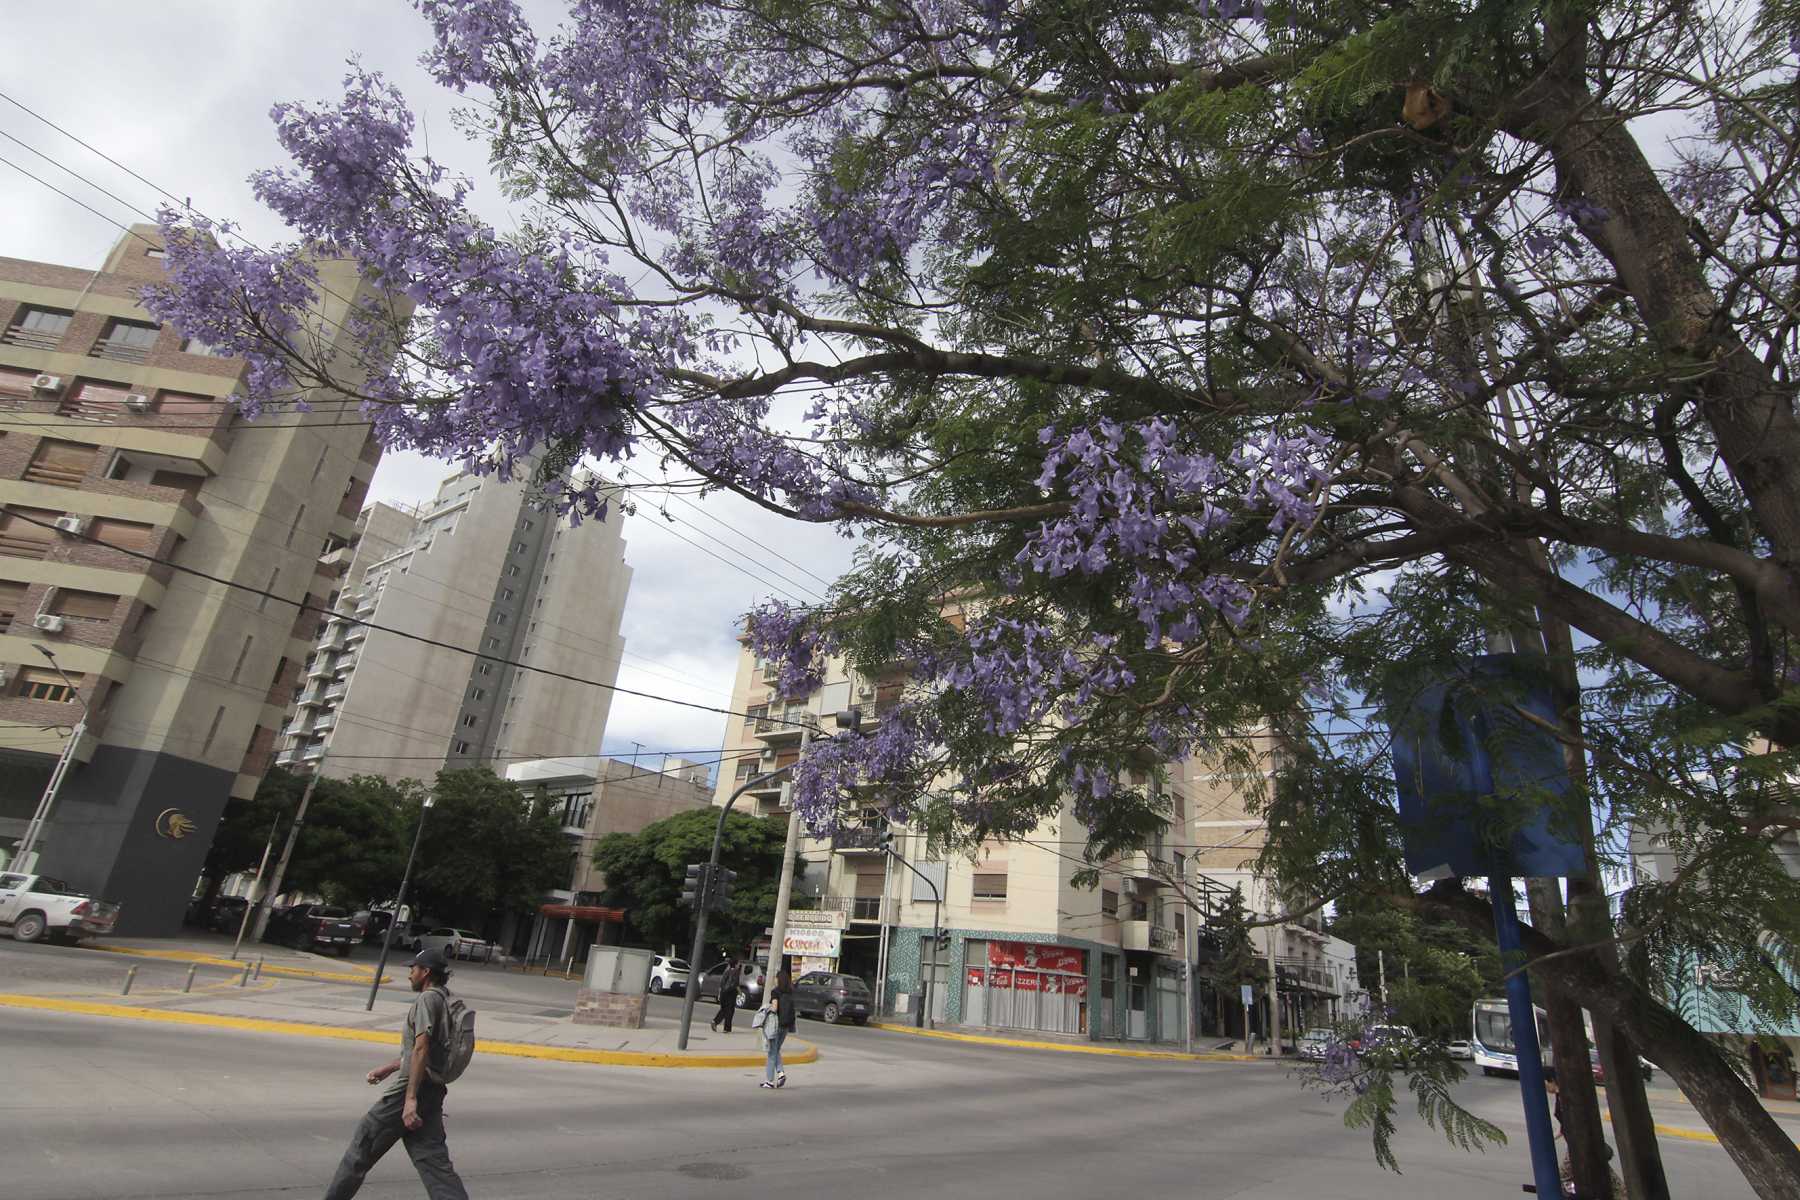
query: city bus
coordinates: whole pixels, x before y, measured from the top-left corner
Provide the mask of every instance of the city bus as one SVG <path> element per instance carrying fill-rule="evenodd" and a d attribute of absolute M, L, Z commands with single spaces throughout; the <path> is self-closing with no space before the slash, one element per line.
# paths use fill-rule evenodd
<path fill-rule="evenodd" d="M 1508 1003 L 1503 997 L 1479 1000 L 1473 1007 L 1471 1046 L 1473 1060 L 1485 1075 L 1518 1074 L 1518 1065 L 1512 1031 L 1512 1021 Z M 1540 1049 L 1548 1047 L 1549 1036 L 1545 1011 L 1541 1008 L 1535 1008 Z"/>

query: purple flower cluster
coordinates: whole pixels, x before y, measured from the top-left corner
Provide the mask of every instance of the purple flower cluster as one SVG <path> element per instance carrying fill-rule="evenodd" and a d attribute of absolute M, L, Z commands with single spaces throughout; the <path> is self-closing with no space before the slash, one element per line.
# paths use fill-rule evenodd
<path fill-rule="evenodd" d="M 1328 477 L 1325 453 L 1331 439 L 1309 426 L 1292 435 L 1272 432 L 1233 451 L 1226 461 L 1187 448 L 1177 424 L 1158 416 L 1129 427 L 1107 420 L 1063 434 L 1053 425 L 1040 430 L 1039 440 L 1047 449 L 1037 485 L 1047 493 L 1065 492 L 1073 503 L 1068 515 L 1043 522 L 1016 557 L 1019 563 L 1052 578 L 1071 573 L 1094 575 L 1113 569 L 1129 569 L 1129 593 L 1149 648 L 1169 638 L 1181 643 L 1198 637 L 1209 609 L 1237 626 L 1246 619 L 1253 594 L 1233 575 L 1204 572 L 1207 539 L 1239 515 L 1256 515 L 1271 534 L 1311 522 L 1318 513 L 1314 493 Z"/>
<path fill-rule="evenodd" d="M 823 679 L 827 656 L 837 648 L 816 614 L 771 598 L 748 614 L 746 624 L 751 649 L 759 658 L 779 667 L 778 692 L 787 696 L 806 695 L 818 688 Z"/>
<path fill-rule="evenodd" d="M 864 788 L 868 799 L 879 800 L 891 819 L 904 820 L 936 770 L 931 763 L 938 738 L 936 726 L 926 707 L 913 703 L 905 703 L 887 711 L 873 732 L 859 735 L 842 730 L 826 740 L 813 742 L 794 770 L 793 805 L 812 833 L 818 834 L 836 827 L 849 797 Z"/>

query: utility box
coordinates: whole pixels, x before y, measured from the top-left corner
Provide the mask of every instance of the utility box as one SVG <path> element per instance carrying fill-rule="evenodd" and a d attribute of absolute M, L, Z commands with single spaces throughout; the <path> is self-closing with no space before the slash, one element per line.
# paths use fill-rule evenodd
<path fill-rule="evenodd" d="M 643 1028 L 647 989 L 654 955 L 651 951 L 596 945 L 590 950 L 582 988 L 578 992 L 573 1019 L 575 1023 L 631 1028 Z"/>

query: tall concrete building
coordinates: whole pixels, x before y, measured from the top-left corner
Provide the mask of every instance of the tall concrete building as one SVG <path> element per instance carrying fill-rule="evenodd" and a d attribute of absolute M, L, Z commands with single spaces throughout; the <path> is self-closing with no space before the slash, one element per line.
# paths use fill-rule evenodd
<path fill-rule="evenodd" d="M 630 580 L 618 519 L 575 523 L 556 516 L 533 484 L 456 472 L 441 483 L 434 499 L 407 509 L 376 503 L 361 514 L 352 540 L 325 557 L 349 560 L 346 581 L 306 663 L 278 753 L 283 766 L 336 778 L 363 775 L 431 780 L 440 769 L 488 764 L 501 773 L 510 761 L 598 754 L 610 706 L 611 690 L 524 669 L 536 667 L 611 684 L 624 647 L 619 628 Z"/>
<path fill-rule="evenodd" d="M 1101 865 L 1099 887 L 1076 886 L 1086 834 L 1069 803 L 1020 840 L 985 842 L 971 853 L 941 854 L 918 832 L 890 824 L 873 799 L 847 804 L 843 825 L 828 837 L 802 837 L 805 868 L 798 876 L 785 948 L 800 970 L 832 970 L 863 976 L 891 1011 L 918 1013 L 929 976 L 933 1020 L 973 1027 L 1080 1035 L 1096 1040 L 1180 1041 L 1186 1033 L 1184 958 L 1201 968 L 1214 957 L 1204 919 L 1233 887 L 1242 884 L 1253 910 L 1275 913 L 1276 893 L 1251 868 L 1262 843 L 1263 823 L 1248 813 L 1241 784 L 1196 762 L 1169 763 L 1165 786 L 1172 819 L 1164 834 L 1141 849 Z M 740 654 L 731 708 L 747 715 L 728 724 L 714 802 L 721 805 L 738 786 L 796 760 L 805 723 L 833 734 L 832 715 L 856 705 L 868 729 L 901 701 L 907 684 L 902 673 L 862 679 L 830 661 L 821 687 L 803 698 L 779 694 L 776 669 L 757 661 L 746 645 Z M 1257 937 L 1258 950 L 1273 948 L 1285 1027 L 1329 1018 L 1354 986 L 1354 959 L 1345 942 L 1332 950 L 1315 914 Z M 1237 1036 L 1242 1022 L 1197 973 L 1193 997 L 1195 1035 Z M 737 810 L 785 822 L 781 783 L 752 787 Z M 1266 1020 L 1267 987 L 1258 987 L 1259 1029 Z M 883 833 L 910 867 L 882 852 Z M 933 953 L 934 926 L 948 936 Z"/>
<path fill-rule="evenodd" d="M 0 846 L 16 846 L 79 717 L 87 720 L 39 845 L 41 871 L 122 904 L 121 933 L 173 933 L 228 797 L 251 797 L 267 767 L 288 697 L 317 632 L 318 617 L 291 602 L 326 603 L 333 584 L 320 552 L 350 536 L 380 452 L 368 425 L 349 418 L 324 420 L 288 409 L 245 422 L 234 405 L 244 367 L 156 322 L 135 300 L 142 286 L 163 279 L 161 235 L 145 224 L 122 238 L 97 270 L 0 258 L 0 714 Z M 350 306 L 379 299 L 348 262 L 321 262 L 316 334 L 330 349 Z"/>

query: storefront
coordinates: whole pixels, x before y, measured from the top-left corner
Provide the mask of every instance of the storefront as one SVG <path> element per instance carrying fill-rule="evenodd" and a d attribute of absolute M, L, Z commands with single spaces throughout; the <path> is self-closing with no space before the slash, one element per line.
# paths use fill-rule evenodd
<path fill-rule="evenodd" d="M 1053 1033 L 1086 1034 L 1089 1027 L 1087 952 L 1076 948 L 1009 941 L 970 939 L 966 947 L 961 1013 L 964 1025 Z"/>

